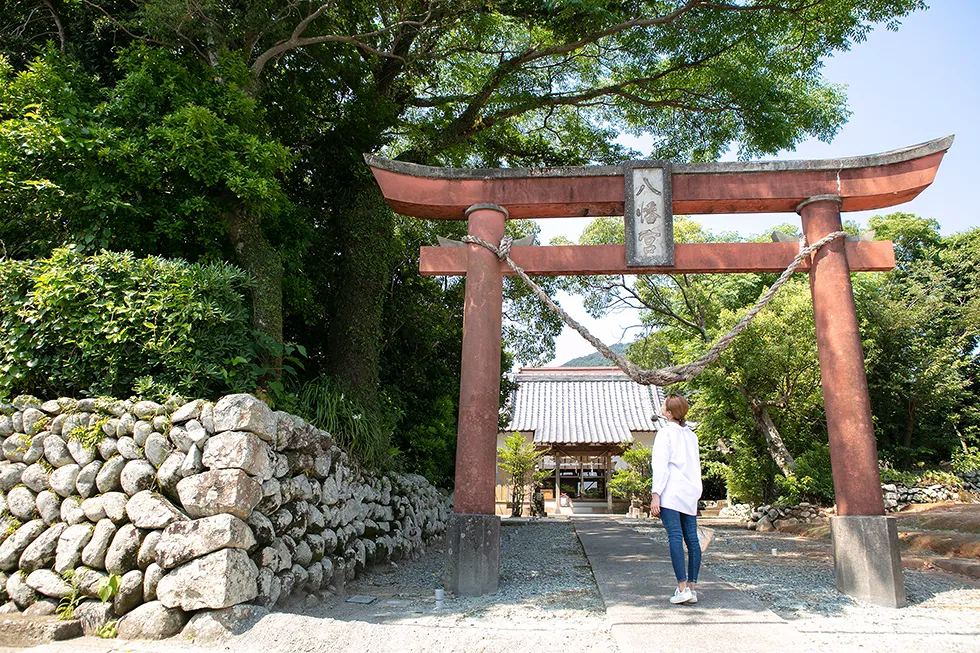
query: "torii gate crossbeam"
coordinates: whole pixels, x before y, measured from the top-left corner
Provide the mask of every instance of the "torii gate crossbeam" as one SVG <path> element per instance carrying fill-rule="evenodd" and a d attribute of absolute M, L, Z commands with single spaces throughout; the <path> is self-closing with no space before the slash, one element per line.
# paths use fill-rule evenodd
<path fill-rule="evenodd" d="M 837 242 L 826 245 L 803 268 L 809 273 L 838 515 L 831 520 L 838 588 L 858 598 L 897 607 L 905 604 L 904 584 L 894 519 L 885 517 L 862 346 L 850 277 L 852 271 L 887 271 L 896 264 L 891 242 Z M 511 270 L 484 247 L 470 245 L 452 248 L 422 247 L 420 269 L 426 275 L 466 275 L 464 322 L 454 516 L 447 539 L 447 577 L 450 590 L 463 594 L 495 592 L 499 575 L 499 518 L 493 515 L 501 339 L 502 277 Z M 933 182 L 943 156 L 952 143 L 952 136 L 880 155 L 830 160 L 682 165 L 671 166 L 673 214 L 799 212 L 805 237 L 812 243 L 841 228 L 841 212 L 885 208 L 911 200 Z M 500 242 L 506 219 L 624 215 L 624 170 L 606 166 L 532 169 L 443 169 L 365 157 L 392 209 L 409 216 L 438 219 L 468 219 L 469 233 L 492 243 Z M 532 275 L 777 272 L 784 270 L 798 251 L 795 243 L 676 244 L 674 266 L 650 268 L 627 267 L 624 246 L 514 247 L 511 258 Z"/>

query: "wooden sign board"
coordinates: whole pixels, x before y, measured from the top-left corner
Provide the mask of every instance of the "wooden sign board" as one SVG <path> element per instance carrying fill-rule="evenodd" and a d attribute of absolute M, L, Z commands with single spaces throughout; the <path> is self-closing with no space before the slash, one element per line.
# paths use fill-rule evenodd
<path fill-rule="evenodd" d="M 674 266 L 674 248 L 671 179 L 671 164 L 667 161 L 633 161 L 623 164 L 624 178 L 626 267 Z"/>

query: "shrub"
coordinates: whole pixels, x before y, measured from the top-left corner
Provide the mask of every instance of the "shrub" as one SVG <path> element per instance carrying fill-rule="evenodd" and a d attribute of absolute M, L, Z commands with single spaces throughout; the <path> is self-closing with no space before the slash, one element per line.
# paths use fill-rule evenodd
<path fill-rule="evenodd" d="M 300 416 L 315 426 L 330 433 L 336 442 L 356 460 L 369 468 L 382 469 L 391 468 L 395 463 L 395 452 L 392 447 L 392 433 L 398 416 L 381 406 L 366 403 L 329 377 L 321 377 L 303 385 L 297 394 L 278 406 L 282 409 Z"/>
<path fill-rule="evenodd" d="M 789 477 L 776 476 L 775 482 L 779 490 L 778 503 L 789 505 L 795 505 L 803 501 L 825 506 L 834 504 L 835 498 L 829 448 L 829 444 L 814 442 L 813 447 L 796 458 L 797 466 L 796 473 Z"/>
<path fill-rule="evenodd" d="M 971 447 L 964 451 L 957 450 L 953 453 L 951 462 L 953 472 L 957 474 L 963 474 L 975 471 L 980 470 L 980 448 L 975 447 Z"/>
<path fill-rule="evenodd" d="M 250 284 L 247 274 L 227 264 L 200 265 L 157 257 L 137 258 L 130 253 L 101 252 L 86 257 L 71 246 L 55 250 L 50 258 L 28 261 L 0 260 L 0 397 L 27 392 L 42 396 L 104 395 L 127 396 L 150 376 L 154 383 L 188 396 L 213 396 L 225 391 L 251 391 L 263 371 L 254 363 L 260 352 L 251 328 L 249 304 L 244 295 Z"/>
<path fill-rule="evenodd" d="M 627 465 L 627 469 L 615 470 L 610 480 L 610 491 L 614 496 L 631 499 L 637 499 L 645 505 L 650 504 L 652 484 L 651 459 L 652 450 L 635 443 L 623 453 L 622 459 Z"/>

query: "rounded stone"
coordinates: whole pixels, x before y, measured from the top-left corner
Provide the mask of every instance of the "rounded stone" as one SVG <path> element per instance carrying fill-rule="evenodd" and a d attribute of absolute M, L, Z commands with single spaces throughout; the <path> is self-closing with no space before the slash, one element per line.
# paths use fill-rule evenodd
<path fill-rule="evenodd" d="M 112 437 L 108 437 L 103 439 L 98 443 L 97 448 L 99 456 L 102 460 L 107 461 L 114 457 L 118 452 L 117 439 Z"/>
<path fill-rule="evenodd" d="M 44 442 L 46 438 L 51 436 L 51 432 L 43 431 L 32 438 L 28 449 L 23 458 L 23 463 L 30 465 L 35 463 L 42 458 L 44 451 Z"/>
<path fill-rule="evenodd" d="M 64 580 L 59 574 L 47 569 L 40 569 L 32 572 L 27 576 L 26 581 L 27 585 L 33 589 L 39 594 L 57 599 L 61 599 L 71 595 L 72 591 L 71 585 Z"/>
<path fill-rule="evenodd" d="M 155 563 L 157 559 L 157 547 L 164 530 L 151 530 L 145 537 L 139 549 L 137 560 L 138 567 L 142 570 L 147 570 L 150 565 Z"/>
<path fill-rule="evenodd" d="M 20 432 L 17 432 L 5 439 L 0 447 L 5 458 L 12 462 L 23 462 L 25 454 L 29 451 L 32 441 L 32 437 Z"/>
<path fill-rule="evenodd" d="M 146 460 L 130 460 L 125 466 L 121 474 L 120 481 L 122 488 L 130 497 L 140 492 L 152 488 L 156 479 L 156 470 L 150 462 Z"/>
<path fill-rule="evenodd" d="M 75 461 L 80 467 L 84 467 L 96 459 L 97 455 L 95 448 L 84 446 L 80 441 L 69 439 L 67 446 L 70 453 Z"/>
<path fill-rule="evenodd" d="M 53 490 L 63 497 L 68 497 L 76 494 L 76 488 L 75 484 L 81 468 L 78 464 L 70 464 L 57 468 L 51 475 L 49 479 L 49 484 L 52 490 Z"/>
<path fill-rule="evenodd" d="M 118 628 L 119 637 L 127 640 L 136 639 L 157 640 L 171 637 L 179 633 L 186 625 L 190 616 L 180 609 L 168 608 L 158 601 L 150 601 L 137 607 L 119 621 Z"/>
<path fill-rule="evenodd" d="M 85 521 L 85 514 L 81 507 L 81 500 L 77 497 L 72 496 L 63 499 L 60 508 L 61 520 L 71 525 L 79 524 Z"/>
<path fill-rule="evenodd" d="M 102 461 L 94 460 L 84 467 L 79 473 L 76 479 L 76 488 L 80 496 L 87 499 L 95 493 L 97 485 L 97 476 L 103 465 Z"/>
<path fill-rule="evenodd" d="M 0 465 L 0 491 L 9 492 L 12 488 L 20 483 L 22 474 L 27 467 L 23 462 L 15 462 L 3 461 Z"/>
<path fill-rule="evenodd" d="M 115 491 L 121 488 L 120 480 L 122 472 L 128 461 L 125 457 L 118 455 L 113 457 L 103 464 L 96 476 L 96 486 L 99 492 L 104 493 Z"/>
<path fill-rule="evenodd" d="M 54 492 L 50 490 L 46 490 L 39 493 L 36 500 L 37 508 L 39 514 L 46 524 L 51 525 L 61 519 L 61 508 L 62 498 Z"/>
<path fill-rule="evenodd" d="M 60 536 L 68 526 L 63 523 L 57 523 L 46 530 L 25 549 L 19 560 L 19 568 L 26 573 L 52 565 L 55 559 L 56 551 Z"/>
<path fill-rule="evenodd" d="M 128 498 L 123 492 L 107 492 L 101 496 L 102 502 L 102 506 L 107 518 L 108 518 L 118 525 L 127 521 L 128 517 L 126 509 Z"/>
<path fill-rule="evenodd" d="M 161 434 L 154 433 L 147 438 L 144 448 L 146 457 L 157 469 L 161 466 L 173 449 L 168 439 Z"/>
<path fill-rule="evenodd" d="M 143 602 L 143 572 L 138 570 L 132 570 L 122 575 L 119 584 L 118 589 L 113 601 L 113 607 L 116 615 L 124 615 L 128 613 L 138 606 Z"/>
<path fill-rule="evenodd" d="M 140 445 L 138 445 L 134 439 L 130 437 L 122 437 L 117 440 L 117 450 L 119 454 L 127 460 L 137 460 L 143 458 L 143 453 Z"/>
<path fill-rule="evenodd" d="M 103 505 L 103 500 L 101 496 L 82 500 L 81 507 L 87 519 L 94 523 L 98 522 L 106 517 Z"/>
<path fill-rule="evenodd" d="M 49 598 L 40 600 L 25 609 L 23 613 L 26 616 L 33 616 L 38 617 L 51 616 L 55 615 L 57 611 L 58 601 Z"/>
<path fill-rule="evenodd" d="M 105 569 L 105 561 L 108 550 L 117 531 L 116 525 L 110 519 L 101 519 L 96 524 L 91 539 L 82 551 L 81 562 L 88 567 L 95 569 Z"/>
<path fill-rule="evenodd" d="M 21 480 L 24 485 L 35 493 L 39 493 L 49 488 L 48 483 L 48 473 L 41 464 L 35 463 L 27 467 L 22 474 Z"/>
<path fill-rule="evenodd" d="M 18 573 L 14 573 L 9 576 L 6 586 L 6 591 L 11 601 L 20 609 L 25 609 L 37 601 L 37 595 L 34 589 L 29 586 L 26 581 L 26 576 Z"/>
<path fill-rule="evenodd" d="M 35 512 L 36 508 L 36 495 L 31 490 L 24 486 L 18 486 L 9 491 L 6 497 L 7 508 L 10 513 L 22 521 L 27 521 L 31 519 Z"/>
<path fill-rule="evenodd" d="M 143 592 L 145 601 L 153 601 L 157 599 L 157 586 L 165 574 L 164 570 L 159 564 L 152 562 L 147 567 L 144 572 L 144 579 Z"/>
<path fill-rule="evenodd" d="M 140 534 L 137 528 L 131 524 L 124 524 L 114 536 L 106 555 L 105 565 L 108 572 L 112 574 L 122 575 L 138 567 L 138 554 L 141 542 Z"/>
<path fill-rule="evenodd" d="M 41 519 L 26 522 L 0 543 L 0 570 L 9 572 L 16 569 L 21 555 L 33 541 L 37 539 L 48 527 Z"/>
<path fill-rule="evenodd" d="M 61 574 L 71 570 L 80 565 L 83 549 L 90 541 L 95 527 L 87 522 L 70 526 L 62 533 L 59 539 L 54 566 L 54 571 Z"/>
<path fill-rule="evenodd" d="M 138 446 L 144 446 L 145 443 L 148 437 L 155 432 L 151 423 L 146 421 L 139 421 L 134 425 L 133 434 L 133 438 Z"/>

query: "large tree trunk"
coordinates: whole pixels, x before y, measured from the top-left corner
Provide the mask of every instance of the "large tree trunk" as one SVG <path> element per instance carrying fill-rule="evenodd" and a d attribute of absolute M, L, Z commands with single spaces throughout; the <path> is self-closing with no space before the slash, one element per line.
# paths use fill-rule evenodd
<path fill-rule="evenodd" d="M 283 271 L 281 257 L 263 235 L 257 218 L 244 212 L 225 215 L 225 221 L 237 264 L 252 275 L 254 282 L 252 290 L 252 305 L 253 325 L 256 330 L 266 335 L 281 346 L 283 339 L 282 283 Z M 263 362 L 272 369 L 277 378 L 281 369 L 282 355 L 269 355 Z"/>
<path fill-rule="evenodd" d="M 346 200 L 339 203 L 336 221 L 340 251 L 339 273 L 333 295 L 333 307 L 327 344 L 327 362 L 331 375 L 344 381 L 369 402 L 377 396 L 383 307 L 391 277 L 392 253 L 394 246 L 393 214 L 372 178 L 359 182 L 346 196 Z"/>
<path fill-rule="evenodd" d="M 747 397 L 752 411 L 755 428 L 765 440 L 767 447 L 772 458 L 785 476 L 789 477 L 795 473 L 797 465 L 795 459 L 786 447 L 777 428 L 768 413 L 766 405 L 751 397 Z"/>

